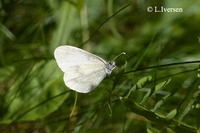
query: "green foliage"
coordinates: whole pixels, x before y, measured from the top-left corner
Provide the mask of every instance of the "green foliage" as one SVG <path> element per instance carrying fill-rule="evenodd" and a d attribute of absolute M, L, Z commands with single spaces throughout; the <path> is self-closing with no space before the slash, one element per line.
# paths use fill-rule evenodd
<path fill-rule="evenodd" d="M 165 85 L 169 83 L 170 82 L 170 78 L 169 80 L 163 82 L 157 85 L 152 89 L 150 89 L 152 90 L 148 92 L 143 98 L 141 103 L 142 103 L 148 99 L 146 98 L 148 98 L 153 95 L 155 94 L 160 90 L 165 87 Z"/>
<path fill-rule="evenodd" d="M 25 121 L 36 120 L 45 116 L 46 116 L 56 110 L 69 95 L 69 93 L 64 94 L 58 97 L 56 96 L 64 92 L 66 92 L 66 88 L 65 87 L 59 85 L 63 83 L 59 81 L 57 81 L 53 78 L 59 77 L 60 74 L 59 69 L 56 65 L 55 61 L 51 60 L 53 61 L 45 62 L 41 62 L 36 64 L 26 72 L 17 79 L 6 93 L 3 95 L 1 103 L 1 124 L 17 122 L 18 121 Z M 58 88 L 56 89 L 51 89 L 53 88 Z"/>
<path fill-rule="evenodd" d="M 112 91 L 112 93 L 119 82 L 123 75 L 125 71 L 126 65 L 127 67 L 127 61 L 125 64 L 118 73 L 115 78 L 113 84 Z"/>
<path fill-rule="evenodd" d="M 176 120 L 169 118 L 166 117 L 161 114 L 159 114 L 148 109 L 135 102 L 134 102 L 127 98 L 124 98 L 120 97 L 120 99 L 126 107 L 130 108 L 130 110 L 137 114 L 141 115 L 148 119 L 149 120 L 158 124 L 159 124 L 172 128 L 174 128 L 174 131 L 182 133 L 180 132 L 186 132 L 190 133 L 197 132 L 197 129 L 195 127 L 189 126 L 183 123 L 177 122 Z"/>
<path fill-rule="evenodd" d="M 200 1 L 196 0 L 170 1 L 165 0 L 147 1 L 115 1 L 111 0 L 105 1 L 93 1 L 85 0 L 65 1 L 51 0 L 41 1 L 37 0 L 15 1 L 4 0 L 0 2 L 0 132 L 74 132 L 85 133 L 101 132 L 118 133 L 125 132 L 136 133 L 140 132 L 157 133 L 165 132 L 169 133 L 176 132 L 184 133 L 200 131 L 200 117 L 199 113 L 200 109 L 200 98 L 199 94 L 200 88 L 200 83 L 199 68 L 200 58 L 199 46 L 200 28 L 199 24 L 200 18 Z M 76 93 L 66 87 L 63 81 L 63 73 L 56 64 L 53 54 L 55 48 L 61 45 L 70 45 L 78 47 L 95 54 L 108 61 L 112 59 L 121 52 L 125 52 L 130 57 L 121 56 L 115 60 L 119 70 L 114 69 L 111 75 L 113 81 L 108 77 L 103 80 L 96 89 L 86 94 Z M 150 6 L 159 8 L 182 8 L 184 12 L 148 12 L 146 8 Z"/>
<path fill-rule="evenodd" d="M 182 103 L 182 105 L 181 103 L 178 109 L 178 113 L 176 117 L 180 122 L 186 114 L 191 110 L 193 104 L 197 98 L 200 92 L 199 86 L 200 84 L 200 79 L 198 79 L 194 81 L 190 87 L 189 85 L 190 90 L 188 90 L 188 92 Z"/>
<path fill-rule="evenodd" d="M 143 89 L 141 88 L 145 87 L 145 85 L 149 83 L 151 81 L 152 77 L 150 76 L 146 76 L 148 77 L 144 77 L 137 82 L 129 91 L 127 95 L 127 97 L 129 97 L 131 93 L 132 92 L 136 91 L 138 89 Z"/>

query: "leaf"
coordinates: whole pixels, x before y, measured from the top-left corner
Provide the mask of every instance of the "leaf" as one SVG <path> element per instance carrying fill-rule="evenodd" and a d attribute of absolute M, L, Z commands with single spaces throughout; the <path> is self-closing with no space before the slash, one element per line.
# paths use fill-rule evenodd
<path fill-rule="evenodd" d="M 159 107 L 166 101 L 171 97 L 177 92 L 178 88 L 174 88 L 174 89 L 160 100 L 157 102 L 154 108 L 154 111 Z"/>
<path fill-rule="evenodd" d="M 155 128 L 151 127 L 150 127 L 148 128 L 147 129 L 147 133 L 163 133 L 161 131 Z"/>
<path fill-rule="evenodd" d="M 4 98 L 3 99 L 3 106 L 1 103 L 1 112 L 5 112 L 4 113 L 1 117 L 0 123 L 10 123 L 18 121 L 28 121 L 35 120 L 41 118 L 43 118 L 57 109 L 64 101 L 68 96 L 68 93 L 64 93 L 67 91 L 67 87 L 64 84 L 61 75 L 64 75 L 63 74 L 57 65 L 56 66 L 55 60 L 52 60 L 48 62 L 41 62 L 34 65 L 30 72 L 26 72 L 25 71 L 26 75 L 22 74 L 20 78 L 15 82 L 6 94 Z"/>
<path fill-rule="evenodd" d="M 173 109 L 171 112 L 170 111 L 166 117 L 170 118 L 174 118 L 177 113 L 177 109 Z"/>
<path fill-rule="evenodd" d="M 133 93 L 135 90 L 143 88 L 143 87 L 151 81 L 152 77 L 150 76 L 146 76 L 148 77 L 144 77 L 137 82 L 129 91 L 126 97 L 129 97 L 132 91 Z"/>
<path fill-rule="evenodd" d="M 172 128 L 174 128 L 174 131 L 178 133 L 184 133 L 182 132 L 192 133 L 196 133 L 197 131 L 197 129 L 195 127 L 187 125 L 183 123 L 179 122 L 174 119 L 168 118 L 166 117 L 162 114 L 155 112 L 152 111 L 142 106 L 142 105 L 135 102 L 125 97 L 119 97 L 123 104 L 133 112 L 139 115 L 143 116 L 147 119 L 151 121 L 160 125 L 166 126 Z"/>
<path fill-rule="evenodd" d="M 171 119 L 167 118 L 164 116 L 163 116 L 156 114 L 148 109 L 137 103 L 132 101 L 129 99 L 125 97 L 121 98 L 120 99 L 126 107 L 130 108 L 131 110 L 132 111 L 137 114 L 141 115 L 152 121 L 158 123 L 156 122 L 161 122 L 159 123 L 165 125 L 169 125 L 170 122 L 171 124 Z"/>
<path fill-rule="evenodd" d="M 169 83 L 171 79 L 169 79 L 169 80 L 165 81 L 155 86 L 155 89 L 151 89 L 151 91 L 148 92 L 143 98 L 142 100 L 141 103 L 143 103 L 144 101 L 146 101 L 147 98 L 149 98 L 151 96 L 157 93 L 159 90 L 163 89 Z M 153 90 L 153 91 L 152 91 Z"/>

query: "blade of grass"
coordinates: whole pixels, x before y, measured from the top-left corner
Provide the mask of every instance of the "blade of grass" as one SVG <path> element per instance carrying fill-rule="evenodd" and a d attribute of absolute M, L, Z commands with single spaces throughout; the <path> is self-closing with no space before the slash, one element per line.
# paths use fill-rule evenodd
<path fill-rule="evenodd" d="M 195 108 L 196 114 L 197 119 L 196 117 L 197 124 L 197 128 L 200 129 L 200 112 L 199 114 L 200 110 L 200 104 L 198 104 L 200 103 L 196 104 Z"/>
<path fill-rule="evenodd" d="M 70 114 L 70 119 L 72 117 L 74 110 L 76 106 L 77 100 L 77 92 L 75 92 L 75 99 L 73 108 Z"/>
<path fill-rule="evenodd" d="M 117 39 L 118 39 L 122 38 L 122 36 L 118 31 L 116 27 L 113 18 L 114 20 L 114 16 L 110 21 L 109 24 L 110 22 L 110 27 L 112 32 Z M 113 0 L 108 0 L 107 3 L 108 7 L 107 5 L 108 15 L 108 16 L 112 16 L 113 12 Z"/>
<path fill-rule="evenodd" d="M 200 92 L 200 89 L 198 89 L 200 82 L 200 78 L 197 79 L 188 87 L 188 89 L 189 87 L 188 92 L 181 104 L 178 109 L 178 113 L 176 117 L 177 120 L 178 118 L 178 121 L 182 121 L 182 120 L 187 113 L 189 112 L 193 104 Z"/>
<path fill-rule="evenodd" d="M 146 55 L 154 40 L 156 34 L 155 33 L 151 39 L 150 43 L 149 44 L 142 55 L 141 55 L 139 59 L 135 65 L 133 69 L 134 71 L 137 67 L 138 69 L 138 67 L 140 63 L 143 59 L 145 55 Z"/>
<path fill-rule="evenodd" d="M 57 10 L 53 13 L 55 14 L 57 27 L 53 34 L 50 46 L 50 53 L 53 53 L 54 49 L 60 45 L 66 45 L 70 37 L 71 32 L 76 25 L 75 26 L 76 18 L 77 18 L 75 14 L 76 10 L 76 7 L 71 3 L 66 1 L 62 1 L 62 3 L 58 10 Z"/>

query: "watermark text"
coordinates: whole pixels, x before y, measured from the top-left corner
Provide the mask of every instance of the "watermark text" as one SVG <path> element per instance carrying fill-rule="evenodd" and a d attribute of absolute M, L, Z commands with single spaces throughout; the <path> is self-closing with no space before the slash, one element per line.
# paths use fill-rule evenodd
<path fill-rule="evenodd" d="M 166 8 L 162 6 L 161 7 L 153 6 L 148 6 L 147 9 L 148 12 L 183 12 L 183 9 L 181 8 Z"/>

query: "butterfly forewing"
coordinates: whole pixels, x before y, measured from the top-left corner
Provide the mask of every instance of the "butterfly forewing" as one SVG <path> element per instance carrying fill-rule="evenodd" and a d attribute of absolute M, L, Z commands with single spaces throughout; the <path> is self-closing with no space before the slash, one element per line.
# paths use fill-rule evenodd
<path fill-rule="evenodd" d="M 64 73 L 65 72 L 66 72 L 69 67 L 82 64 L 100 64 L 105 65 L 106 63 L 106 61 L 99 57 L 95 55 L 81 49 L 71 46 L 61 46 L 57 47 L 54 53 L 55 58 L 58 65 Z"/>

